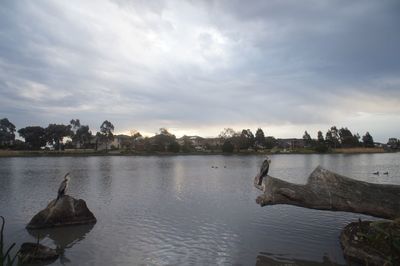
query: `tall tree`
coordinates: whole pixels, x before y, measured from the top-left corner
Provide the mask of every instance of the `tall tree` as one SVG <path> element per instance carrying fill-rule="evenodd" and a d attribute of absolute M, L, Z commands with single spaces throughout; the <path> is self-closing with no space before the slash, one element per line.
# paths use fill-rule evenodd
<path fill-rule="evenodd" d="M 270 149 L 274 148 L 277 144 L 277 140 L 272 136 L 269 136 L 265 138 L 265 148 Z"/>
<path fill-rule="evenodd" d="M 89 126 L 87 125 L 81 125 L 77 130 L 75 134 L 75 137 L 78 142 L 79 140 L 80 145 L 86 147 L 84 146 L 91 142 L 90 141 L 92 138 L 92 133 L 89 129 Z"/>
<path fill-rule="evenodd" d="M 14 124 L 10 122 L 7 118 L 4 118 L 0 120 L 0 146 L 7 146 L 12 145 L 15 139 L 15 134 L 16 128 Z"/>
<path fill-rule="evenodd" d="M 255 139 L 253 134 L 250 129 L 243 129 L 240 136 L 239 141 L 239 145 L 240 149 L 247 149 L 251 147 L 253 147 L 254 143 L 254 139 Z"/>
<path fill-rule="evenodd" d="M 266 146 L 266 142 L 264 133 L 262 129 L 260 128 L 258 128 L 255 135 L 255 145 L 257 146 L 264 147 Z"/>
<path fill-rule="evenodd" d="M 157 134 L 152 138 L 153 140 L 153 149 L 156 151 L 171 151 L 175 152 L 177 148 L 177 145 L 175 144 L 176 140 L 176 137 L 165 128 L 160 128 L 159 130 L 159 134 Z"/>
<path fill-rule="evenodd" d="M 71 126 L 71 130 L 75 133 L 81 126 L 80 120 L 78 119 L 72 119 L 70 122 Z"/>
<path fill-rule="evenodd" d="M 371 133 L 367 132 L 366 133 L 362 138 L 363 143 L 364 147 L 374 147 L 374 142 L 373 137 L 369 134 Z"/>
<path fill-rule="evenodd" d="M 323 134 L 321 131 L 318 131 L 317 134 L 317 142 L 315 146 L 315 150 L 320 153 L 325 153 L 328 149 L 328 147 L 324 139 Z"/>
<path fill-rule="evenodd" d="M 317 136 L 318 143 L 324 143 L 325 141 L 323 135 L 324 134 L 320 131 L 318 131 Z"/>
<path fill-rule="evenodd" d="M 332 126 L 330 130 L 331 132 L 333 147 L 336 148 L 340 147 L 340 143 L 339 132 L 336 126 Z"/>
<path fill-rule="evenodd" d="M 236 134 L 237 136 L 237 132 L 236 132 L 231 128 L 224 128 L 224 130 L 219 134 L 219 138 L 221 138 L 223 140 L 229 139 L 235 136 Z"/>
<path fill-rule="evenodd" d="M 55 146 L 56 149 L 61 150 L 62 143 L 64 138 L 72 135 L 71 126 L 72 125 L 56 124 L 49 124 L 47 128 L 45 129 L 46 133 L 47 142 L 52 145 Z"/>
<path fill-rule="evenodd" d="M 89 125 L 81 125 L 80 120 L 78 119 L 73 119 L 70 121 L 71 129 L 71 137 L 75 147 L 79 144 L 79 147 L 85 146 L 88 142 L 89 143 L 92 137 L 92 133 L 89 129 Z"/>
<path fill-rule="evenodd" d="M 107 120 L 106 120 L 101 124 L 100 129 L 100 134 L 99 134 L 101 141 L 105 142 L 106 144 L 106 152 L 108 149 L 108 143 L 114 139 L 113 130 L 114 132 L 114 125 L 110 122 Z"/>
<path fill-rule="evenodd" d="M 359 143 L 358 144 L 358 139 L 356 135 L 353 135 L 349 129 L 347 128 L 341 128 L 339 131 L 339 135 L 342 148 L 343 147 L 357 147 Z"/>
<path fill-rule="evenodd" d="M 311 147 L 312 145 L 312 139 L 308 132 L 306 130 L 303 136 L 303 139 L 305 147 Z"/>
<path fill-rule="evenodd" d="M 220 140 L 225 143 L 228 139 L 230 144 L 228 144 L 229 147 L 231 143 L 236 149 L 239 149 L 240 145 L 240 139 L 241 133 L 239 132 L 234 131 L 232 128 L 224 128 L 224 129 L 219 135 Z"/>
<path fill-rule="evenodd" d="M 325 142 L 326 144 L 329 148 L 333 148 L 334 147 L 334 143 L 332 133 L 330 129 L 329 129 L 326 134 L 325 138 Z"/>
<path fill-rule="evenodd" d="M 33 150 L 39 149 L 44 146 L 45 146 L 47 141 L 46 136 L 46 130 L 43 128 L 39 126 L 27 126 L 29 127 L 22 128 L 18 130 L 19 135 L 23 138 L 25 139 L 26 146 L 30 149 L 35 149 Z"/>
<path fill-rule="evenodd" d="M 223 144 L 222 147 L 222 152 L 227 153 L 232 153 L 234 150 L 234 146 L 231 142 L 230 139 L 226 139 Z"/>

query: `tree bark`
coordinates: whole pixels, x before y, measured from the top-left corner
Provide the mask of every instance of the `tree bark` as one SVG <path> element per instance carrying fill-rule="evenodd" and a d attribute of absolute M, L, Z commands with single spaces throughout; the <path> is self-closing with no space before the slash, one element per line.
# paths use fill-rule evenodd
<path fill-rule="evenodd" d="M 255 187 L 263 191 L 263 194 L 258 197 L 256 202 L 262 206 L 280 204 L 288 204 L 308 208 L 322 210 L 340 211 L 360 213 L 383 218 L 394 219 L 400 216 L 400 186 L 384 184 L 376 184 L 355 180 L 338 174 L 319 167 L 317 167 L 310 175 L 306 184 L 302 185 L 294 184 L 268 175 L 264 178 L 259 175 L 256 176 L 254 182 Z M 258 185 L 260 178 L 263 178 L 261 185 Z"/>

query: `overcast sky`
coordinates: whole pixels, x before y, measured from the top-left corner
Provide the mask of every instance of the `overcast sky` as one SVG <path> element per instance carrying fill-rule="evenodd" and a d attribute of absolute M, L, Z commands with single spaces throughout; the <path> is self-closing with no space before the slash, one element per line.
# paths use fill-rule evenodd
<path fill-rule="evenodd" d="M 263 128 L 266 134 L 278 137 L 301 137 L 306 129 L 314 138 L 318 129 L 324 132 L 332 125 L 348 128 L 363 135 L 368 130 L 377 141 L 387 141 L 387 137 L 400 137 L 400 1 L 318 1 L 231 1 L 130 1 L 126 0 L 70 1 L 25 1 L 3 0 L 0 4 L 0 118 L 6 117 L 19 128 L 30 125 L 46 126 L 50 123 L 69 123 L 70 118 L 78 118 L 95 132 L 106 118 L 113 123 L 117 132 L 128 132 L 131 128 L 152 135 L 161 127 L 166 127 L 178 136 L 198 134 L 204 136 L 216 136 L 225 126 L 238 130 Z"/>

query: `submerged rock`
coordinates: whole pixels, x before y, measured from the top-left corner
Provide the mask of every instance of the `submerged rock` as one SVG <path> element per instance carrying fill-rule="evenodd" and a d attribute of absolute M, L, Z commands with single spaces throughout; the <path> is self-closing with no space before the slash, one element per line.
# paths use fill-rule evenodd
<path fill-rule="evenodd" d="M 76 199 L 67 195 L 63 195 L 60 199 L 51 201 L 46 208 L 42 210 L 33 217 L 26 227 L 29 229 L 34 229 L 55 227 L 72 225 L 87 224 L 91 224 L 96 223 L 97 220 L 93 214 L 88 208 L 85 201 L 81 199 Z"/>
<path fill-rule="evenodd" d="M 24 263 L 41 262 L 48 261 L 52 261 L 56 260 L 59 256 L 58 252 L 54 249 L 52 249 L 48 247 L 38 243 L 32 243 L 26 242 L 28 243 L 23 243 L 19 251 L 19 256 L 20 260 Z"/>
<path fill-rule="evenodd" d="M 369 221 L 361 221 L 348 224 L 341 232 L 340 239 L 344 255 L 348 261 L 372 266 L 391 265 L 400 265 L 400 221 L 387 221 L 386 220 L 373 222 Z"/>

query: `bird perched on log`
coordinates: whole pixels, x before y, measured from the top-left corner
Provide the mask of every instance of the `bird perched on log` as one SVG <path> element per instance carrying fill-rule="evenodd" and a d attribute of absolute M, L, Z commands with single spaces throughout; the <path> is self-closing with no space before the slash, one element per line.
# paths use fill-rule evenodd
<path fill-rule="evenodd" d="M 61 183 L 58 190 L 58 194 L 57 199 L 56 201 L 62 197 L 63 196 L 64 196 L 68 187 L 69 177 L 69 173 L 68 173 L 64 176 L 64 180 Z"/>
<path fill-rule="evenodd" d="M 260 186 L 262 185 L 262 181 L 264 177 L 268 175 L 269 167 L 271 161 L 267 156 L 263 163 L 261 167 L 260 171 L 258 175 L 258 185 Z"/>

